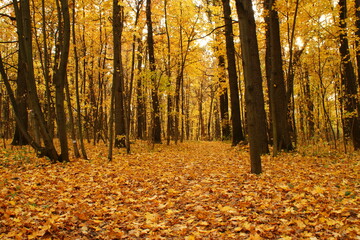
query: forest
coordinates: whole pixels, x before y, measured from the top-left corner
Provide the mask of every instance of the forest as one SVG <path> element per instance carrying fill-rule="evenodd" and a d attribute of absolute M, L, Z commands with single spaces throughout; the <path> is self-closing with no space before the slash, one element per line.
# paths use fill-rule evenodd
<path fill-rule="evenodd" d="M 3 0 L 0 7 L 0 239 L 286 239 L 357 239 L 360 235 L 360 164 L 359 160 L 360 138 L 360 1 L 334 0 L 324 1 L 290 0 L 28 0 Z"/>

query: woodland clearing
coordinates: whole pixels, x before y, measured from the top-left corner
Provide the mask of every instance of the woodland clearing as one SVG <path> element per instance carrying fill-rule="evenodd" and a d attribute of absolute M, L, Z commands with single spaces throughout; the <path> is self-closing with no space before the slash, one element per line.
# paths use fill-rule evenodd
<path fill-rule="evenodd" d="M 138 141 L 133 145 L 132 154 L 127 155 L 123 150 L 115 149 L 113 162 L 108 162 L 106 154 L 108 149 L 103 145 L 87 145 L 90 160 L 73 159 L 68 163 L 51 164 L 45 158 L 36 158 L 33 152 L 27 147 L 2 149 L 0 153 L 0 239 L 221 239 L 360 239 L 360 163 L 358 153 L 344 154 L 328 151 L 323 148 L 319 151 L 311 150 L 288 153 L 283 153 L 276 157 L 268 155 L 263 156 L 263 173 L 259 175 L 250 174 L 250 161 L 247 147 L 231 147 L 230 143 L 216 142 L 187 142 L 176 145 L 157 145 L 153 147 L 146 142 Z"/>

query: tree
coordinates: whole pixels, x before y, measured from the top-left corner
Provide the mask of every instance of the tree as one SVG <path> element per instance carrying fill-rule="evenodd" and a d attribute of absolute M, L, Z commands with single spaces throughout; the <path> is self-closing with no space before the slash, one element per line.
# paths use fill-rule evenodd
<path fill-rule="evenodd" d="M 355 43 L 356 45 L 356 53 L 357 71 L 357 83 L 360 88 L 360 0 L 355 0 L 355 13 L 356 19 L 355 23 L 356 29 L 355 33 L 356 37 Z M 360 111 L 360 109 L 357 110 Z"/>
<path fill-rule="evenodd" d="M 288 151 L 293 149 L 290 133 L 288 117 L 288 106 L 287 102 L 282 60 L 280 36 L 278 12 L 274 8 L 275 0 L 266 0 L 264 3 L 264 8 L 268 11 L 268 15 L 264 18 L 267 25 L 267 38 L 266 43 L 267 53 L 266 60 L 267 76 L 269 90 L 270 108 L 273 132 L 273 138 L 274 150 L 281 149 Z"/>
<path fill-rule="evenodd" d="M 67 66 L 69 53 L 70 37 L 70 20 L 69 9 L 67 0 L 60 0 L 60 6 L 58 6 L 59 16 L 58 22 L 59 30 L 60 60 L 59 64 L 55 69 L 54 78 L 56 98 L 56 119 L 58 132 L 58 136 L 60 141 L 61 151 L 61 160 L 65 161 L 69 161 L 69 155 L 67 135 L 65 107 L 64 104 L 65 99 L 65 95 L 64 91 L 67 77 Z"/>
<path fill-rule="evenodd" d="M 76 36 L 75 28 L 76 20 L 76 14 L 75 7 L 73 7 L 72 12 L 72 33 L 73 47 L 75 66 L 74 70 L 75 80 L 75 92 L 76 100 L 77 120 L 77 124 L 78 134 L 80 142 L 80 147 L 82 155 L 84 159 L 88 159 L 84 144 L 83 138 L 83 134 L 81 110 L 80 100 L 79 85 L 79 63 L 78 50 Z M 75 5 L 75 0 L 73 0 L 73 4 Z"/>
<path fill-rule="evenodd" d="M 39 43 L 39 53 L 43 52 L 43 59 L 42 64 L 43 74 L 45 82 L 45 86 L 46 102 L 44 112 L 48 128 L 51 135 L 54 136 L 55 109 L 51 92 L 51 82 L 52 82 L 50 74 L 51 62 L 51 55 L 50 53 L 51 45 L 48 38 L 49 35 L 47 25 L 47 21 L 46 17 L 47 17 L 45 5 L 46 5 L 45 0 L 41 0 L 42 23 L 42 29 L 43 43 L 43 51 L 41 51 Z M 42 60 L 41 56 L 40 57 Z"/>
<path fill-rule="evenodd" d="M 73 147 L 73 151 L 76 158 L 78 158 L 80 157 L 80 153 L 77 140 L 75 127 L 73 110 L 72 109 L 71 96 L 70 92 L 68 79 L 66 77 L 65 88 L 66 98 L 67 104 L 67 108 L 69 116 L 69 125 L 72 143 Z"/>
<path fill-rule="evenodd" d="M 229 122 L 228 92 L 228 87 L 226 86 L 225 71 L 225 58 L 222 54 L 218 56 L 219 77 L 220 93 L 219 100 L 220 98 L 220 110 L 222 133 L 222 138 L 223 140 L 227 140 L 231 139 L 231 130 Z"/>
<path fill-rule="evenodd" d="M 23 45 L 18 49 L 22 51 L 20 54 L 24 57 L 24 61 L 26 64 L 26 83 L 29 100 L 29 108 L 34 114 L 39 127 L 39 129 L 43 139 L 45 147 L 42 147 L 34 141 L 34 140 L 27 132 L 25 127 L 20 120 L 16 121 L 25 137 L 27 135 L 27 139 L 32 147 L 38 152 L 40 156 L 47 156 L 51 162 L 61 161 L 54 146 L 52 138 L 48 131 L 37 93 L 33 61 L 32 46 L 31 19 L 29 0 L 21 0 L 20 4 L 14 0 L 13 5 L 15 12 L 19 45 Z M 7 78 L 6 73 L 1 60 L 1 66 L 0 68 L 2 77 L 6 81 Z M 17 106 L 14 100 L 12 102 L 13 108 L 18 119 L 20 119 L 20 114 L 17 110 Z M 6 88 L 10 96 L 12 92 L 10 86 Z"/>
<path fill-rule="evenodd" d="M 223 44 L 224 39 L 224 35 L 222 31 L 218 30 L 214 34 L 215 43 L 213 47 L 214 53 L 217 59 L 217 69 L 216 73 L 218 81 L 219 86 L 218 90 L 219 100 L 219 110 L 221 121 L 221 126 L 222 140 L 231 140 L 231 130 L 229 118 L 229 108 L 228 103 L 229 105 L 228 94 L 228 85 L 226 77 L 226 73 L 225 56 L 224 57 L 225 50 Z M 212 1 L 206 1 L 207 9 L 206 11 L 210 22 L 214 29 L 223 29 L 216 25 L 220 23 L 220 19 L 218 15 L 214 12 L 213 8 L 221 7 L 222 4 L 220 0 L 216 0 Z M 212 3 L 212 6 L 209 5 Z M 222 18 L 221 21 L 222 24 Z"/>
<path fill-rule="evenodd" d="M 135 77 L 135 66 L 137 60 L 137 69 L 139 73 L 141 70 L 142 59 L 141 54 L 141 29 L 138 29 L 141 11 L 144 1 L 142 0 L 137 0 L 133 9 L 135 15 L 134 26 L 133 26 L 135 30 L 132 37 L 131 56 L 131 63 L 130 84 L 129 88 L 127 92 L 128 96 L 123 99 L 127 99 L 126 104 L 126 108 L 127 134 L 127 142 L 129 142 L 130 129 L 131 117 L 131 106 L 132 94 Z M 141 121 L 138 121 L 138 133 L 137 137 L 142 139 L 144 134 L 144 130 L 143 126 L 145 126 L 147 122 L 143 122 L 142 119 L 144 113 L 142 112 L 143 108 L 141 105 L 143 103 L 139 102 L 138 109 L 138 118 Z M 138 102 L 141 99 L 142 91 L 141 92 L 142 87 L 141 78 L 137 79 L 137 98 Z M 136 43 L 138 43 L 137 50 L 136 47 Z M 138 51 L 136 54 L 136 50 Z"/>
<path fill-rule="evenodd" d="M 122 45 L 121 41 L 123 29 L 123 8 L 124 7 L 120 6 L 119 0 L 113 0 L 113 42 L 114 48 L 113 53 L 114 57 L 113 64 L 114 71 L 113 76 L 113 83 L 115 87 L 115 108 L 114 112 L 115 116 L 115 147 L 119 148 L 126 146 L 126 130 L 125 117 L 124 84 L 123 67 L 121 53 L 122 49 Z"/>
<path fill-rule="evenodd" d="M 231 111 L 232 131 L 232 145 L 234 146 L 238 144 L 245 139 L 243 134 L 240 113 L 239 93 L 238 86 L 238 81 L 236 69 L 235 49 L 234 45 L 233 36 L 232 20 L 231 15 L 231 10 L 229 0 L 222 0 L 223 6 L 223 11 L 225 22 L 225 31 L 226 47 L 226 51 L 228 63 L 228 72 L 230 92 Z"/>
<path fill-rule="evenodd" d="M 26 88 L 26 80 L 24 75 L 25 65 L 24 60 L 23 62 L 24 57 L 22 57 L 18 53 L 17 79 L 16 77 L 16 102 L 14 98 L 14 100 L 17 106 L 17 109 L 19 113 L 19 117 L 18 121 L 20 121 L 22 126 L 20 126 L 16 121 L 15 131 L 13 136 L 12 145 L 27 145 L 28 142 L 20 129 L 21 127 L 25 127 L 26 132 L 27 131 L 28 125 L 27 100 L 26 102 L 27 97 Z M 10 15 L 2 13 L 0 17 L 6 17 L 12 21 L 16 21 L 16 18 Z M 3 78 L 7 78 L 6 69 L 1 61 L 2 67 L 2 71 L 0 76 L 4 75 Z M 0 114 L 2 114 L 3 106 L 0 105 Z M 0 97 L 3 101 L 3 93 L 1 90 Z M 3 139 L 5 139 L 5 133 L 3 133 Z M 22 50 L 18 52 L 23 52 Z M 8 120 L 8 118 L 5 119 Z"/>
<path fill-rule="evenodd" d="M 266 117 L 264 107 L 264 100 L 262 88 L 262 80 L 259 55 L 256 32 L 256 27 L 253 9 L 252 9 L 252 0 L 236 0 L 236 7 L 239 18 L 240 36 L 245 82 L 245 93 L 248 123 L 247 121 L 250 147 L 251 172 L 257 174 L 262 173 L 261 159 L 260 154 L 269 152 L 268 151 L 266 129 Z"/>
<path fill-rule="evenodd" d="M 345 137 L 350 137 L 352 141 L 354 149 L 356 150 L 360 149 L 360 120 L 358 114 L 358 107 L 356 78 L 354 70 L 350 57 L 347 35 L 347 0 L 339 0 L 340 16 L 340 26 L 341 30 L 340 35 L 340 45 L 339 49 L 341 58 L 341 82 L 343 89 L 342 101 L 343 103 L 345 113 L 344 120 L 344 131 Z"/>
<path fill-rule="evenodd" d="M 286 72 L 287 73 L 286 82 L 286 100 L 288 107 L 288 122 L 289 132 L 293 132 L 296 135 L 296 128 L 294 115 L 295 113 L 293 97 L 294 99 L 294 85 L 295 71 L 295 67 L 298 63 L 303 52 L 302 50 L 294 51 L 295 39 L 296 41 L 295 34 L 296 26 L 298 14 L 299 4 L 299 0 L 296 0 L 294 13 L 289 13 L 286 15 L 288 28 L 289 30 L 288 36 L 289 52 L 288 68 Z M 293 20 L 292 25 L 290 22 L 290 15 L 293 15 Z M 294 137 L 296 144 L 296 136 Z"/>
<path fill-rule="evenodd" d="M 144 90 L 143 80 L 144 80 L 143 76 L 141 76 L 142 68 L 142 63 L 143 59 L 142 52 L 143 45 L 141 40 L 139 37 L 138 39 L 137 65 L 138 75 L 136 92 L 137 94 L 137 102 L 136 100 L 137 106 L 137 138 L 140 139 L 145 139 L 146 131 L 146 102 L 146 98 Z"/>
<path fill-rule="evenodd" d="M 37 151 L 39 155 L 44 156 L 48 153 L 47 149 L 39 145 L 34 139 L 28 132 L 26 127 L 21 120 L 21 114 L 17 105 L 17 101 L 16 100 L 12 89 L 4 66 L 2 56 L 0 52 L 0 74 L 4 82 L 4 84 L 8 93 L 11 104 L 13 108 L 15 114 L 15 118 L 18 128 L 22 135 L 29 144 L 32 147 Z"/>
<path fill-rule="evenodd" d="M 147 36 L 148 52 L 150 68 L 150 75 L 152 86 L 151 92 L 152 102 L 152 119 L 153 123 L 152 134 L 152 141 L 155 143 L 161 143 L 161 128 L 160 113 L 160 109 L 158 93 L 158 86 L 157 82 L 155 57 L 154 50 L 154 46 L 153 31 L 151 15 L 152 15 L 151 10 L 151 0 L 147 0 L 146 5 L 146 16 L 147 28 L 148 32 Z"/>
<path fill-rule="evenodd" d="M 26 65 L 25 56 L 23 56 L 23 55 L 25 51 L 24 49 L 19 49 L 18 60 L 17 82 L 16 97 L 17 106 L 19 114 L 19 120 L 27 132 L 28 126 L 27 98 L 26 75 Z M 28 142 L 22 133 L 19 128 L 20 128 L 19 124 L 17 122 L 16 126 L 15 131 L 13 138 L 12 145 L 26 145 L 29 143 Z M 23 48 L 24 46 L 25 45 L 21 44 L 20 43 L 19 48 Z"/>
<path fill-rule="evenodd" d="M 172 85 L 171 78 L 172 73 L 171 70 L 171 45 L 168 16 L 168 1 L 164 0 L 164 12 L 165 30 L 166 34 L 167 50 L 167 54 L 165 70 L 168 80 L 167 89 L 168 87 L 167 106 L 167 145 L 169 145 L 172 138 L 174 138 L 174 117 L 173 110 L 174 106 L 173 102 L 174 99 L 173 94 L 171 90 L 171 83 Z"/>
<path fill-rule="evenodd" d="M 199 20 L 199 11 L 193 14 L 189 15 L 189 14 L 184 14 L 184 9 L 187 9 L 187 13 L 193 10 L 193 5 L 186 5 L 184 6 L 183 2 L 178 2 L 178 8 L 179 14 L 176 20 L 177 24 L 178 41 L 178 45 L 179 49 L 176 57 L 177 59 L 176 66 L 177 64 L 177 69 L 175 83 L 174 103 L 175 107 L 174 132 L 175 143 L 179 142 L 177 141 L 183 142 L 184 138 L 189 136 L 188 131 L 189 126 L 188 115 L 187 113 L 189 109 L 188 110 L 186 99 L 186 85 L 184 81 L 186 73 L 186 67 L 188 63 L 192 45 L 194 41 L 196 34 L 196 27 Z"/>
<path fill-rule="evenodd" d="M 347 82 L 347 69 L 350 62 L 359 64 L 359 15 L 359 1 L 352 1 L 349 9 L 346 29 L 341 31 L 338 22 L 339 8 L 330 1 L 303 2 L 299 1 L 271 0 L 256 6 L 266 18 L 266 24 L 258 24 L 258 57 L 251 55 L 252 45 L 241 40 L 239 46 L 237 36 L 231 39 L 232 34 L 238 35 L 238 23 L 232 20 L 229 4 L 235 6 L 235 1 L 226 0 L 184 0 L 180 1 L 160 0 L 147 1 L 141 0 L 128 1 L 118 0 L 115 5 L 120 7 L 120 20 L 114 20 L 112 10 L 113 1 L 106 0 L 96 1 L 83 0 L 69 3 L 72 13 L 72 42 L 69 53 L 65 50 L 66 14 L 63 0 L 7 1 L 0 5 L 1 50 L 4 68 L 16 101 L 19 119 L 28 117 L 28 123 L 22 124 L 29 137 L 21 136 L 19 142 L 26 142 L 28 137 L 39 145 L 51 148 L 53 137 L 60 137 L 63 146 L 61 152 L 67 152 L 65 145 L 66 134 L 78 143 L 83 137 L 95 145 L 101 140 L 108 145 L 110 133 L 117 135 L 116 140 L 127 146 L 130 136 L 142 139 L 156 137 L 159 142 L 163 139 L 179 142 L 186 139 L 218 139 L 231 137 L 233 129 L 235 143 L 237 132 L 246 136 L 249 110 L 245 105 L 242 88 L 250 78 L 248 72 L 255 60 L 265 60 L 262 74 L 266 74 L 268 82 L 265 110 L 266 116 L 262 115 L 261 131 L 267 129 L 269 137 L 262 135 L 263 153 L 268 150 L 266 140 L 274 139 L 274 149 L 285 150 L 298 145 L 327 141 L 335 146 L 341 135 L 341 120 L 344 119 L 346 138 L 356 139 L 356 123 L 359 113 L 359 101 L 352 96 L 358 95 L 360 81 L 357 72 L 360 68 L 353 64 L 351 75 L 355 75 L 355 84 Z M 7 110 L 10 103 L 9 95 L 2 95 L 0 105 L 3 112 L 0 132 L 14 134 L 14 144 L 24 131 L 14 123 L 14 113 Z M 342 52 L 342 61 L 340 65 L 339 33 L 346 33 L 348 51 Z M 117 74 L 115 78 L 116 90 L 115 108 L 110 110 L 113 74 Z M 120 30 L 115 42 L 111 35 L 113 21 L 119 24 Z M 116 133 L 109 132 L 109 118 L 116 117 Z M 241 121 L 231 127 L 238 116 L 230 111 L 239 109 Z M 230 106 L 229 99 L 237 100 L 240 96 L 239 107 Z M 258 81 L 261 77 L 252 72 L 251 81 Z M 71 126 L 72 118 L 76 124 L 76 137 Z M 241 31 L 250 35 L 250 30 L 243 26 Z M 25 13 L 26 1 L 29 5 L 30 13 Z M 119 64 L 115 73 L 112 62 Z M 233 63 L 234 53 L 236 57 L 236 68 Z M 235 127 L 245 127 L 239 132 Z M 248 1 L 239 1 L 245 6 Z M 245 60 L 247 54 L 252 56 Z M 357 104 L 350 103 L 354 99 Z M 237 86 L 237 91 L 231 84 Z"/>

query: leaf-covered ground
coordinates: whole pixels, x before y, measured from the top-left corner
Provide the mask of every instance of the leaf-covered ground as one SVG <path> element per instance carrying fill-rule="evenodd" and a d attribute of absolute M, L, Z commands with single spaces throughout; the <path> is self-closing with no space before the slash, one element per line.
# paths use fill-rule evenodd
<path fill-rule="evenodd" d="M 275 158 L 268 156 L 263 157 L 263 172 L 260 176 L 249 174 L 249 162 L 247 148 L 231 148 L 229 144 L 217 142 L 187 142 L 176 146 L 156 145 L 153 150 L 146 142 L 137 142 L 133 147 L 133 154 L 127 155 L 121 151 L 116 152 L 114 161 L 109 163 L 106 157 L 107 147 L 88 145 L 90 161 L 72 159 L 70 163 L 49 164 L 45 159 L 36 159 L 28 148 L 14 149 L 3 149 L 0 153 L 0 239 L 360 239 L 360 156 L 356 155 L 325 154 L 321 156 L 311 154 L 287 153 Z"/>

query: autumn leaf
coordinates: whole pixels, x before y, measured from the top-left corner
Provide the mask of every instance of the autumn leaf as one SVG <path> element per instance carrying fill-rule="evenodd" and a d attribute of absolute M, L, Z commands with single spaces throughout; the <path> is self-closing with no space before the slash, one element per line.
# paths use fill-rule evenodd
<path fill-rule="evenodd" d="M 264 162 L 266 174 L 255 176 L 248 173 L 247 153 L 220 142 L 183 143 L 177 146 L 158 145 L 154 150 L 148 149 L 146 144 L 139 142 L 133 145 L 133 155 L 120 154 L 110 163 L 94 156 L 98 156 L 98 151 L 106 151 L 99 146 L 88 153 L 92 161 L 72 159 L 70 163 L 40 166 L 35 155 L 29 157 L 35 161 L 24 168 L 20 168 L 14 163 L 0 169 L 1 182 L 0 197 L 0 239 L 83 238 L 114 239 L 163 238 L 169 239 L 175 237 L 191 239 L 307 239 L 315 237 L 319 239 L 336 239 L 344 235 L 354 240 L 360 234 L 359 209 L 360 194 L 357 181 L 360 171 L 356 156 L 344 162 L 336 162 L 325 157 L 316 160 L 328 165 L 325 172 L 308 158 L 294 154 L 286 154 L 276 158 L 265 157 Z"/>
<path fill-rule="evenodd" d="M 220 204 L 218 207 L 220 211 L 227 213 L 235 214 L 239 212 L 234 208 L 230 206 L 226 206 L 222 207 Z"/>

